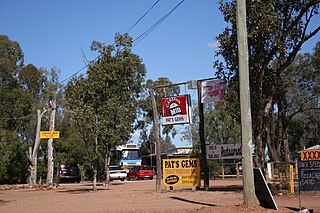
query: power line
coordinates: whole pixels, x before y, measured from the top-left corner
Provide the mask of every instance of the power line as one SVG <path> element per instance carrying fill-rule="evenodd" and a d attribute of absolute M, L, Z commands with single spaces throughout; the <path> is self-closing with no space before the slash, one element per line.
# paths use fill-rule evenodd
<path fill-rule="evenodd" d="M 133 41 L 134 44 L 131 49 L 138 45 L 142 40 L 143 40 L 154 30 L 170 16 L 184 1 L 185 0 L 182 0 L 172 9 L 165 15 L 154 24 L 141 34 L 135 39 Z M 141 16 L 127 31 L 128 32 L 142 20 L 155 6 L 160 0 L 157 0 L 148 10 L 148 11 Z M 66 81 L 76 75 L 83 70 L 89 66 L 91 64 L 87 64 L 80 69 L 69 77 L 60 82 L 60 84 Z M 99 54 L 92 62 L 96 61 L 96 60 L 102 56 L 102 54 Z M 115 44 L 115 42 L 114 42 L 112 46 L 116 45 Z"/>
<path fill-rule="evenodd" d="M 149 9 L 149 10 L 142 15 L 128 30 L 125 32 L 127 33 L 133 28 L 147 15 L 156 5 L 160 0 L 157 0 Z"/>
<path fill-rule="evenodd" d="M 156 5 L 161 0 L 157 0 L 141 17 L 125 32 L 127 33 L 132 29 L 147 15 Z M 86 68 L 91 64 L 89 63 L 88 63 L 76 72 L 70 76 L 60 82 L 60 84 L 66 81 L 74 76 L 75 76 L 80 72 Z M 96 61 L 99 57 L 100 58 L 102 54 L 100 54 L 92 61 Z M 112 45 L 113 46 L 115 45 L 115 41 Z"/>
<path fill-rule="evenodd" d="M 149 28 L 143 33 L 138 36 L 133 42 L 133 43 L 136 42 L 133 46 L 132 48 L 136 46 L 138 44 L 145 38 L 162 23 L 179 7 L 184 1 L 185 0 L 180 1 L 172 10 L 171 10 L 165 15 Z"/>

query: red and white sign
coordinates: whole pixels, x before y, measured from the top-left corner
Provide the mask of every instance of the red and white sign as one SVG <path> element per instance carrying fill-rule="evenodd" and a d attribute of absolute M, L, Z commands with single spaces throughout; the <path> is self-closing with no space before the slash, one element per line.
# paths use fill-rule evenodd
<path fill-rule="evenodd" d="M 190 110 L 189 98 L 188 94 L 183 96 L 179 96 L 166 98 L 162 98 L 161 102 L 162 110 L 162 125 L 166 125 L 183 124 L 190 123 Z"/>
<path fill-rule="evenodd" d="M 224 81 L 219 79 L 214 79 L 216 80 L 205 81 L 201 82 L 201 103 L 205 103 L 224 100 L 225 94 L 225 83 Z"/>

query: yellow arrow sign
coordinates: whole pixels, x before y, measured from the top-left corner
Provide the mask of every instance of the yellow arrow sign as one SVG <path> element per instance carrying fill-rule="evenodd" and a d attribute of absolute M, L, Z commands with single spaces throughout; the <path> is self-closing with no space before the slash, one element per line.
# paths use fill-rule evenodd
<path fill-rule="evenodd" d="M 40 131 L 40 137 L 41 139 L 50 138 L 59 138 L 59 131 Z"/>

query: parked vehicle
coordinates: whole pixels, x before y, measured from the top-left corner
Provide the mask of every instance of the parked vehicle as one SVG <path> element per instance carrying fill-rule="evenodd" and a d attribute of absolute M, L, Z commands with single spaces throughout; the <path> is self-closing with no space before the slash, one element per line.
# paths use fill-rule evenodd
<path fill-rule="evenodd" d="M 117 147 L 117 151 L 119 159 L 118 164 L 122 166 L 122 168 L 128 171 L 135 166 L 141 166 L 142 159 L 141 157 L 140 150 L 137 144 L 125 144 L 127 145 L 119 146 Z"/>
<path fill-rule="evenodd" d="M 147 165 L 143 165 L 139 166 L 136 166 L 134 167 L 128 172 L 127 177 L 128 180 L 133 179 L 137 180 L 141 179 L 150 178 L 148 179 L 152 180 L 154 175 L 154 171 L 153 171 L 152 167 L 151 167 Z"/>
<path fill-rule="evenodd" d="M 119 166 L 109 166 L 109 177 L 110 181 L 116 180 L 120 180 L 123 181 L 127 178 L 127 174 L 126 170 L 123 169 Z"/>
<path fill-rule="evenodd" d="M 60 165 L 59 174 L 59 178 L 60 182 L 75 182 L 80 183 L 81 179 L 81 177 L 80 168 L 78 164 L 72 163 L 65 163 L 67 164 L 62 164 Z"/>

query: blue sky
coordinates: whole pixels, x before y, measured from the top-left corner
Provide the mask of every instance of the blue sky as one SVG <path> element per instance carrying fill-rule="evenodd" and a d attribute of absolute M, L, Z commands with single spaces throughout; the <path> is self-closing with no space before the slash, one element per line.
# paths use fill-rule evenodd
<path fill-rule="evenodd" d="M 25 55 L 25 64 L 31 63 L 37 67 L 43 67 L 49 69 L 56 67 L 60 70 L 60 81 L 64 80 L 85 66 L 82 49 L 88 60 L 94 59 L 97 55 L 90 51 L 90 43 L 94 40 L 109 44 L 113 44 L 115 32 L 125 33 L 157 0 L 119 0 L 115 1 L 101 0 L 57 0 L 53 1 L 33 0 L 26 1 L 22 0 L 0 0 L 0 18 L 1 22 L 0 33 L 19 43 Z M 132 50 L 142 58 L 147 70 L 147 79 L 155 80 L 160 77 L 167 77 L 175 83 L 212 77 L 214 73 L 212 65 L 216 48 L 215 38 L 226 26 L 221 13 L 218 9 L 218 0 L 185 0 L 167 19 Z M 178 4 L 181 0 L 161 0 L 142 20 L 137 26 L 132 29 L 129 33 L 134 39 L 144 32 Z M 315 44 L 319 39 L 319 34 L 303 47 L 303 52 L 311 52 Z M 186 146 L 187 142 L 176 141 L 177 146 Z M 314 26 L 320 22 L 319 15 L 314 22 Z M 196 97 L 195 92 L 191 91 L 192 97 Z M 86 73 L 83 69 L 81 73 Z"/>

